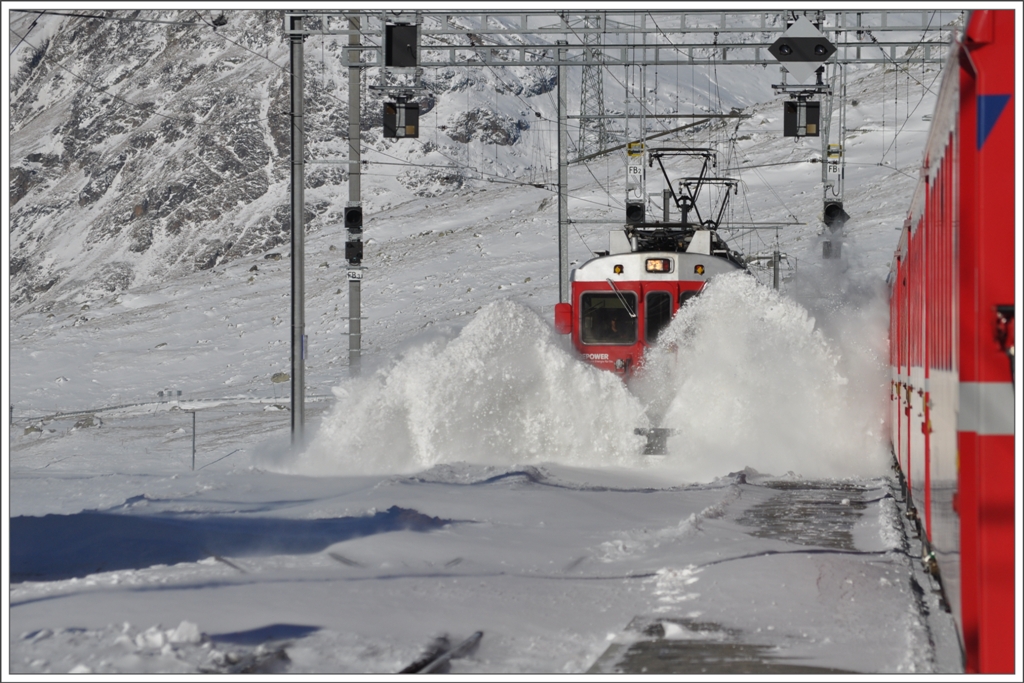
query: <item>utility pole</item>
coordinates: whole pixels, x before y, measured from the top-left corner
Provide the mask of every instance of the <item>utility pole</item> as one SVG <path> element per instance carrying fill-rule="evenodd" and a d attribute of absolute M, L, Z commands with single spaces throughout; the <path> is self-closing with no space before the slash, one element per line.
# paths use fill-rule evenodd
<path fill-rule="evenodd" d="M 292 349 L 291 398 L 291 446 L 301 448 L 304 443 L 304 367 L 306 339 L 304 331 L 304 107 L 303 33 L 291 33 L 291 257 Z M 303 19 L 301 15 L 291 15 L 291 29 L 301 31 Z"/>
<path fill-rule="evenodd" d="M 566 60 L 567 60 L 567 41 L 559 40 L 558 45 L 558 144 L 558 211 L 559 231 L 558 235 L 559 253 L 559 302 L 564 303 L 569 302 L 568 207 L 568 148 L 567 113 L 567 95 L 568 89 Z"/>
<path fill-rule="evenodd" d="M 349 375 L 353 377 L 360 375 L 361 357 L 361 282 L 363 271 L 361 264 L 362 252 L 362 226 L 360 170 L 361 163 L 360 142 L 360 50 L 351 48 L 348 53 L 349 97 L 349 206 L 358 209 L 352 213 L 359 219 L 347 222 L 346 256 L 348 260 L 349 300 Z M 349 17 L 350 26 L 349 45 L 354 48 L 359 45 L 360 18 L 356 13 Z"/>

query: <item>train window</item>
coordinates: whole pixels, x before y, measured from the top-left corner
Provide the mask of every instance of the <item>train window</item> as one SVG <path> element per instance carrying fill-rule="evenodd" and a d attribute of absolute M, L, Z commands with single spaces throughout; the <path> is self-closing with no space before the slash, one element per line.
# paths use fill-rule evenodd
<path fill-rule="evenodd" d="M 681 308 L 684 304 L 688 301 L 700 294 L 702 290 L 690 290 L 681 292 L 679 296 L 679 304 Z"/>
<path fill-rule="evenodd" d="M 629 315 L 629 311 L 636 311 L 636 294 L 631 292 L 598 292 L 584 293 L 581 298 L 581 339 L 584 344 L 634 344 L 637 338 L 637 319 Z M 629 310 L 623 305 L 623 299 L 628 306 Z"/>
<path fill-rule="evenodd" d="M 668 325 L 672 318 L 672 297 L 669 292 L 657 291 L 647 293 L 645 303 L 645 335 L 648 344 L 654 344 L 659 333 Z"/>

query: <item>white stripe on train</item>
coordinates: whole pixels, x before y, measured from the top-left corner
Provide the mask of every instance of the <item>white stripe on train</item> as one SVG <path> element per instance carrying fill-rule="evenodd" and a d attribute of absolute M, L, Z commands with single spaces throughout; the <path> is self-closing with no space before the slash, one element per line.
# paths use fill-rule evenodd
<path fill-rule="evenodd" d="M 983 436 L 1010 435 L 1015 434 L 1014 413 L 1014 388 L 1012 382 L 959 382 L 958 432 L 973 432 Z"/>

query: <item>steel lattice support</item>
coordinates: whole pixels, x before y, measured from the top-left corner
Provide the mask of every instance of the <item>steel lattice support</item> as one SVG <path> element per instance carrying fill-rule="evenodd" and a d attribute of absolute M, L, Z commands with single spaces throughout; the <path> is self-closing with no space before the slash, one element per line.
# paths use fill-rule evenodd
<path fill-rule="evenodd" d="M 767 50 L 786 27 L 784 12 L 734 11 L 625 10 L 601 12 L 601 27 L 586 26 L 585 19 L 595 13 L 536 10 L 457 11 L 424 9 L 415 11 L 421 22 L 418 65 L 425 68 L 453 66 L 558 66 L 561 53 L 569 66 L 600 65 L 779 65 Z M 835 32 L 833 42 L 839 50 L 832 60 L 839 63 L 878 64 L 944 64 L 956 10 L 890 11 L 886 10 L 854 11 L 826 12 L 821 31 Z M 381 66 L 384 25 L 397 15 L 386 10 L 285 12 L 285 32 L 306 35 L 348 35 L 352 31 L 346 18 L 356 13 L 364 20 L 358 32 L 364 43 L 342 48 L 362 52 L 364 66 Z M 316 28 L 297 28 L 288 23 L 291 16 L 315 17 L 319 23 Z M 557 40 L 566 40 L 564 53 L 554 48 Z M 599 42 L 590 42 L 590 34 L 599 34 Z"/>
<path fill-rule="evenodd" d="M 603 150 L 607 145 L 607 136 L 604 116 L 605 112 L 603 90 L 603 67 L 600 63 L 600 50 L 601 32 L 588 30 L 584 34 L 585 42 L 587 46 L 587 59 L 582 71 L 579 130 L 579 138 L 577 157 L 581 157 Z M 601 29 L 601 15 L 592 14 L 585 17 L 584 29 Z"/>
<path fill-rule="evenodd" d="M 776 66 L 780 64 L 767 50 L 786 27 L 786 16 L 779 12 L 736 11 L 622 10 L 577 13 L 551 10 L 458 11 L 418 9 L 414 12 L 419 29 L 418 68 L 516 66 L 557 68 L 558 77 L 559 257 L 560 302 L 568 301 L 568 120 L 579 118 L 581 127 L 579 162 L 596 155 L 583 150 L 598 148 L 597 153 L 609 153 L 605 120 L 624 116 L 603 111 L 603 70 L 614 65 L 743 65 Z M 827 12 L 820 30 L 833 33 L 837 51 L 828 64 L 942 65 L 946 60 L 950 38 L 963 12 L 935 10 L 909 12 L 847 11 Z M 340 10 L 284 12 L 284 31 L 292 44 L 293 126 L 292 239 L 303 236 L 303 187 L 302 154 L 294 154 L 303 144 L 301 96 L 303 38 L 309 36 L 350 36 L 349 44 L 336 47 L 347 55 L 352 75 L 360 68 L 384 67 L 384 28 L 402 14 L 401 10 Z M 293 354 L 292 399 L 293 444 L 302 444 L 305 346 L 303 302 L 304 282 L 301 241 L 293 249 Z M 360 355 L 359 283 L 363 269 L 350 267 L 350 366 L 357 375 Z M 568 67 L 583 67 L 580 117 L 567 112 Z M 356 143 L 350 151 L 350 202 L 358 203 L 359 151 Z M 358 141 L 358 97 L 350 104 L 350 139 Z M 694 114 L 660 114 L 660 118 L 691 118 Z M 726 114 L 707 114 L 698 118 L 733 118 Z M 697 124 L 691 123 L 657 135 L 665 135 Z"/>

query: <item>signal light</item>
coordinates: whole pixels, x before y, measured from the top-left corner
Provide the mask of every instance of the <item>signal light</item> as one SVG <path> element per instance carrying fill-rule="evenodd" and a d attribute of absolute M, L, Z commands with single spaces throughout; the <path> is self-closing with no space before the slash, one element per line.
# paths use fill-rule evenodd
<path fill-rule="evenodd" d="M 418 138 L 419 127 L 418 123 L 420 110 L 419 103 L 403 101 L 401 99 L 395 102 L 384 102 L 383 118 L 384 138 Z"/>
<path fill-rule="evenodd" d="M 362 209 L 358 206 L 351 206 L 344 209 L 344 226 L 346 230 L 355 231 L 361 231 L 363 222 L 362 215 Z"/>
<path fill-rule="evenodd" d="M 694 267 L 694 273 L 699 275 L 703 275 L 705 273 L 705 269 L 703 265 L 699 264 Z"/>
<path fill-rule="evenodd" d="M 820 114 L 820 102 L 800 99 L 784 102 L 783 135 L 787 137 L 819 136 Z"/>
<path fill-rule="evenodd" d="M 384 53 L 385 67 L 418 67 L 418 26 L 414 24 L 386 24 L 385 29 Z"/>
<path fill-rule="evenodd" d="M 627 224 L 632 225 L 642 224 L 645 219 L 645 205 L 641 202 L 627 202 L 626 207 L 626 220 Z"/>
<path fill-rule="evenodd" d="M 768 48 L 768 52 L 774 56 L 797 82 L 804 83 L 814 74 L 818 67 L 826 61 L 835 53 L 837 48 L 805 17 L 801 17 L 793 24 Z"/>
<path fill-rule="evenodd" d="M 570 334 L 572 331 L 573 313 L 572 304 L 563 302 L 555 305 L 555 328 L 557 333 L 562 334 Z"/>
<path fill-rule="evenodd" d="M 347 241 L 345 247 L 345 256 L 351 265 L 359 265 L 363 256 L 363 243 L 360 241 Z"/>
<path fill-rule="evenodd" d="M 830 230 L 835 231 L 841 229 L 846 222 L 851 218 L 844 210 L 842 202 L 838 201 L 826 201 L 824 207 L 823 216 L 823 220 L 825 224 Z"/>

